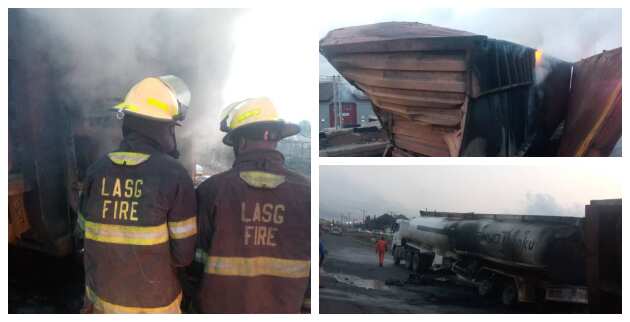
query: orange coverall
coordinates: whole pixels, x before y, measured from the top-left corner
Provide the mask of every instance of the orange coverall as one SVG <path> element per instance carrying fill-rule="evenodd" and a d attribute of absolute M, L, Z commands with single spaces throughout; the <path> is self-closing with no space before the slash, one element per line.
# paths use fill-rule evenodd
<path fill-rule="evenodd" d="M 384 257 L 385 253 L 387 250 L 387 241 L 381 239 L 376 242 L 376 252 L 378 253 L 379 261 L 379 266 L 383 266 Z"/>

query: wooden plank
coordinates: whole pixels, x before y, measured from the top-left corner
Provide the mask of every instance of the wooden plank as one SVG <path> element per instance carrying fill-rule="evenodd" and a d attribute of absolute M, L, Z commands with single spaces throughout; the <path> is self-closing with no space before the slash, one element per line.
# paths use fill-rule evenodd
<path fill-rule="evenodd" d="M 397 126 L 414 129 L 418 129 L 420 131 L 425 130 L 433 132 L 444 134 L 449 133 L 459 128 L 447 127 L 441 126 L 428 124 L 421 122 L 406 119 L 395 116 L 393 119 L 393 124 Z"/>
<path fill-rule="evenodd" d="M 372 86 L 401 89 L 446 92 L 464 93 L 466 84 L 464 74 L 459 72 L 420 72 L 398 71 L 364 70 L 366 69 L 347 68 L 338 70 L 347 79 Z"/>
<path fill-rule="evenodd" d="M 410 107 L 377 101 L 374 101 L 375 105 L 384 110 L 390 111 L 401 115 L 410 117 L 412 120 L 421 121 L 426 123 L 447 126 L 455 126 L 459 125 L 462 119 L 462 112 L 458 109 L 434 109 L 428 108 Z"/>
<path fill-rule="evenodd" d="M 371 53 L 364 53 L 344 55 L 332 58 L 333 65 L 340 67 L 353 67 L 365 69 L 392 70 L 419 71 L 447 71 L 462 72 L 466 70 L 465 53 L 463 52 L 445 52 L 441 53 L 429 52 L 408 52 L 386 53 L 379 54 Z"/>
<path fill-rule="evenodd" d="M 428 131 L 419 135 L 419 133 L 417 130 L 401 127 L 394 126 L 392 131 L 394 134 L 405 135 L 403 136 L 413 137 L 417 142 L 421 142 L 429 145 L 436 146 L 440 146 L 446 143 L 443 138 L 444 134 L 441 133 Z"/>
<path fill-rule="evenodd" d="M 462 131 L 458 131 L 460 130 L 454 132 L 448 133 L 443 136 L 443 138 L 447 145 L 449 150 L 450 156 L 459 156 L 459 151 L 461 146 L 462 136 Z"/>
<path fill-rule="evenodd" d="M 370 96 L 379 99 L 379 101 L 393 104 L 402 105 L 413 107 L 427 108 L 446 109 L 458 109 L 462 104 L 458 102 L 452 102 L 446 103 L 438 101 L 432 101 L 410 100 L 400 99 L 384 97 L 376 95 Z"/>
<path fill-rule="evenodd" d="M 457 103 L 462 103 L 466 97 L 466 93 L 455 93 L 443 92 L 429 91 L 411 90 L 370 86 L 362 83 L 357 83 L 358 87 L 362 89 L 365 93 L 369 92 L 379 96 L 399 99 L 431 101 L 441 102 L 450 104 Z"/>
<path fill-rule="evenodd" d="M 394 135 L 394 144 L 401 148 L 421 154 L 429 156 L 435 156 L 446 157 L 450 155 L 447 148 L 445 144 L 441 147 L 437 147 L 413 140 L 413 138 L 401 135 Z"/>
<path fill-rule="evenodd" d="M 457 108 L 465 101 L 465 94 L 461 93 L 436 92 L 426 91 L 420 91 L 385 88 L 381 88 L 358 83 L 355 84 L 371 98 L 375 98 L 384 101 L 389 101 L 401 105 L 441 108 Z"/>

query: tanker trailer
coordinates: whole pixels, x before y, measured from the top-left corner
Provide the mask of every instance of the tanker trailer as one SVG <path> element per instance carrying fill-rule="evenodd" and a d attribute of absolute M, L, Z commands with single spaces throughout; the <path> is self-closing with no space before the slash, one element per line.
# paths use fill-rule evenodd
<path fill-rule="evenodd" d="M 585 286 L 585 251 L 582 218 L 547 216 L 524 216 L 460 213 L 421 212 L 421 216 L 408 221 L 398 220 L 392 250 L 396 264 L 405 261 L 409 269 L 416 273 L 446 269 L 455 274 L 460 280 L 477 288 L 479 294 L 483 296 L 498 295 L 503 303 L 509 305 L 519 302 L 535 302 L 546 300 L 587 304 L 587 290 Z M 562 296 L 549 296 L 549 294 L 562 294 Z"/>

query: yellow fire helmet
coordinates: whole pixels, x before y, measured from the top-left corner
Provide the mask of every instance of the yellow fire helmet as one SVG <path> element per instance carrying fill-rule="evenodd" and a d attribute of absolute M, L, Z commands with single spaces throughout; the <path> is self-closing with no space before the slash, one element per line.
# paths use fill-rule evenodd
<path fill-rule="evenodd" d="M 170 122 L 175 122 L 183 120 L 186 115 L 191 96 L 188 86 L 178 77 L 171 75 L 164 75 L 166 76 L 149 77 L 142 80 L 133 86 L 126 96 L 123 102 L 113 107 L 120 112 L 128 113 L 152 120 Z"/>
<path fill-rule="evenodd" d="M 279 140 L 299 133 L 300 129 L 298 125 L 292 123 L 288 123 L 279 118 L 276 108 L 268 98 L 265 97 L 251 98 L 236 102 L 231 104 L 224 109 L 221 114 L 221 131 L 227 132 L 223 139 L 224 145 L 233 146 L 233 136 L 243 129 L 259 126 L 275 127 L 279 129 Z"/>

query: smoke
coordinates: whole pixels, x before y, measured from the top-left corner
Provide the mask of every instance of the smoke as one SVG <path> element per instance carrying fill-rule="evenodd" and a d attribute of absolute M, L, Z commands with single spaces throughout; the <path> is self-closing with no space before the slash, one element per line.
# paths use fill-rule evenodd
<path fill-rule="evenodd" d="M 442 17 L 443 24 L 434 23 L 446 27 L 460 29 L 522 44 L 533 48 L 542 49 L 544 53 L 570 62 L 574 62 L 601 52 L 621 46 L 621 9 L 489 9 L 472 13 L 451 11 L 446 17 Z"/>
<path fill-rule="evenodd" d="M 467 31 L 494 38 L 513 42 L 533 48 L 543 50 L 544 55 L 550 55 L 569 62 L 575 62 L 590 56 L 621 46 L 621 9 L 500 9 L 482 9 L 474 10 L 469 8 L 453 9 L 390 8 L 368 8 L 359 15 L 348 16 L 343 10 L 327 12 L 326 21 L 320 25 L 320 38 L 327 32 L 336 28 L 390 21 L 412 21 L 430 24 L 442 27 Z M 320 74 L 330 75 L 330 68 L 325 60 L 320 59 Z"/>
<path fill-rule="evenodd" d="M 222 100 L 222 92 L 229 70 L 231 56 L 234 46 L 232 39 L 233 22 L 245 11 L 229 9 L 198 9 L 190 10 L 168 9 L 19 9 L 25 20 L 21 27 L 30 31 L 30 39 L 21 39 L 29 50 L 43 51 L 58 75 L 55 81 L 63 104 L 80 120 L 111 114 L 108 108 L 119 102 L 134 83 L 148 76 L 174 74 L 185 80 L 192 92 L 190 111 L 182 126 L 176 129 L 180 150 L 189 157 L 188 163 L 214 164 L 221 168 L 229 167 L 232 151 L 221 143 L 218 117 L 220 109 L 227 105 Z M 93 125 L 85 122 L 75 130 L 85 134 L 97 130 Z M 91 133 L 96 138 L 112 133 Z"/>
<path fill-rule="evenodd" d="M 584 206 L 576 203 L 566 206 L 567 207 L 560 205 L 552 195 L 545 193 L 531 193 L 527 192 L 525 200 L 525 208 L 524 213 L 531 215 L 550 215 L 559 216 L 584 217 Z"/>

